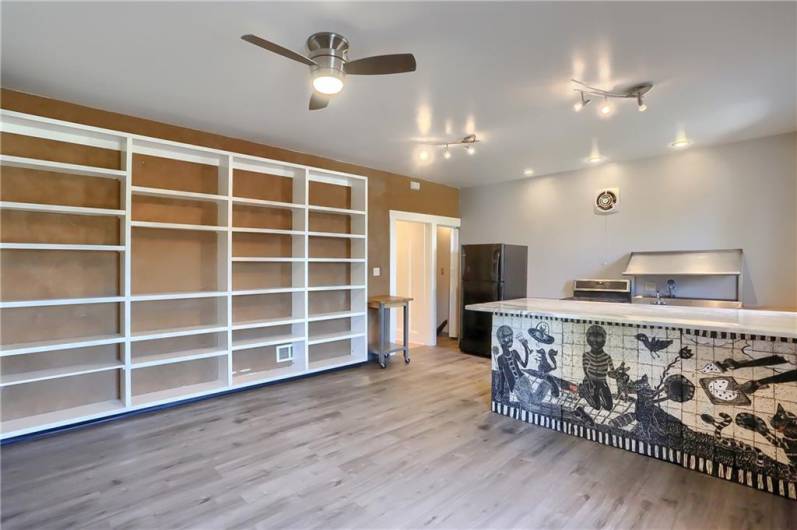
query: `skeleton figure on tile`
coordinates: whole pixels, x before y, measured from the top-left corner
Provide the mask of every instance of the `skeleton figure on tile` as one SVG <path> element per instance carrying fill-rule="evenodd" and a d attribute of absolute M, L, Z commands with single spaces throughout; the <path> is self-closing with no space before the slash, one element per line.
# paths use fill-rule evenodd
<path fill-rule="evenodd" d="M 606 342 L 606 331 L 600 325 L 592 325 L 587 329 L 586 339 L 591 349 L 584 353 L 582 362 L 585 378 L 579 386 L 579 395 L 586 400 L 591 407 L 598 410 L 611 410 L 613 406 L 612 394 L 607 381 L 607 375 L 615 370 L 612 359 L 603 349 Z"/>
<path fill-rule="evenodd" d="M 502 324 L 495 333 L 500 347 L 494 347 L 493 351 L 498 368 L 499 375 L 498 379 L 499 395 L 506 393 L 517 402 L 526 403 L 531 402 L 533 392 L 531 383 L 528 378 L 521 372 L 521 368 L 526 368 L 529 363 L 529 354 L 527 349 L 523 358 L 517 350 L 512 349 L 514 341 L 512 328 Z"/>

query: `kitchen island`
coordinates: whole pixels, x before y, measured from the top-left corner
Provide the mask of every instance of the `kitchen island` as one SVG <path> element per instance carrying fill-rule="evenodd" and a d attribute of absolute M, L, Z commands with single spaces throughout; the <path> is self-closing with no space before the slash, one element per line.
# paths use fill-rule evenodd
<path fill-rule="evenodd" d="M 513 418 L 655 458 L 797 500 L 797 313 L 785 312 L 568 301 L 531 298 L 469 305 L 467 309 L 493 313 L 492 338 L 492 411 Z"/>

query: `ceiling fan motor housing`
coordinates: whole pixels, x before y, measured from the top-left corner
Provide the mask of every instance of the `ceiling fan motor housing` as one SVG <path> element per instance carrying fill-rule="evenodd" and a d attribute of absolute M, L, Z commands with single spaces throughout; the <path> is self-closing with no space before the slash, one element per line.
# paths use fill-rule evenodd
<path fill-rule="evenodd" d="M 344 66 L 347 61 L 347 52 L 349 48 L 349 41 L 341 35 L 333 32 L 319 32 L 310 36 L 307 41 L 308 55 L 318 66 L 311 66 L 311 70 L 314 75 L 328 75 L 340 78 L 342 79 L 345 75 Z"/>

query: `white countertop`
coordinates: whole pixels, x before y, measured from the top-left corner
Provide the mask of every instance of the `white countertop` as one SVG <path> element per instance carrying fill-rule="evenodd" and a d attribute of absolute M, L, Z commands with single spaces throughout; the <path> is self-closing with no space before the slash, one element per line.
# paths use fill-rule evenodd
<path fill-rule="evenodd" d="M 636 323 L 650 325 L 667 326 L 716 331 L 797 338 L 797 312 L 715 308 L 663 306 L 638 304 L 597 302 L 532 298 L 510 300 L 468 305 L 467 309 L 476 311 L 491 312 L 521 313 L 579 319 L 585 319 Z"/>

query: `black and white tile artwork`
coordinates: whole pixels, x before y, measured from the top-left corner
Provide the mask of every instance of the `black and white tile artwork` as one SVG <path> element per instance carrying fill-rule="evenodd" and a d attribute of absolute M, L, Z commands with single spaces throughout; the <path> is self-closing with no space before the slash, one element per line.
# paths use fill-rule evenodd
<path fill-rule="evenodd" d="M 492 361 L 493 410 L 511 417 L 661 459 L 797 500 L 797 340 L 717 332 L 498 313 L 493 318 Z"/>

